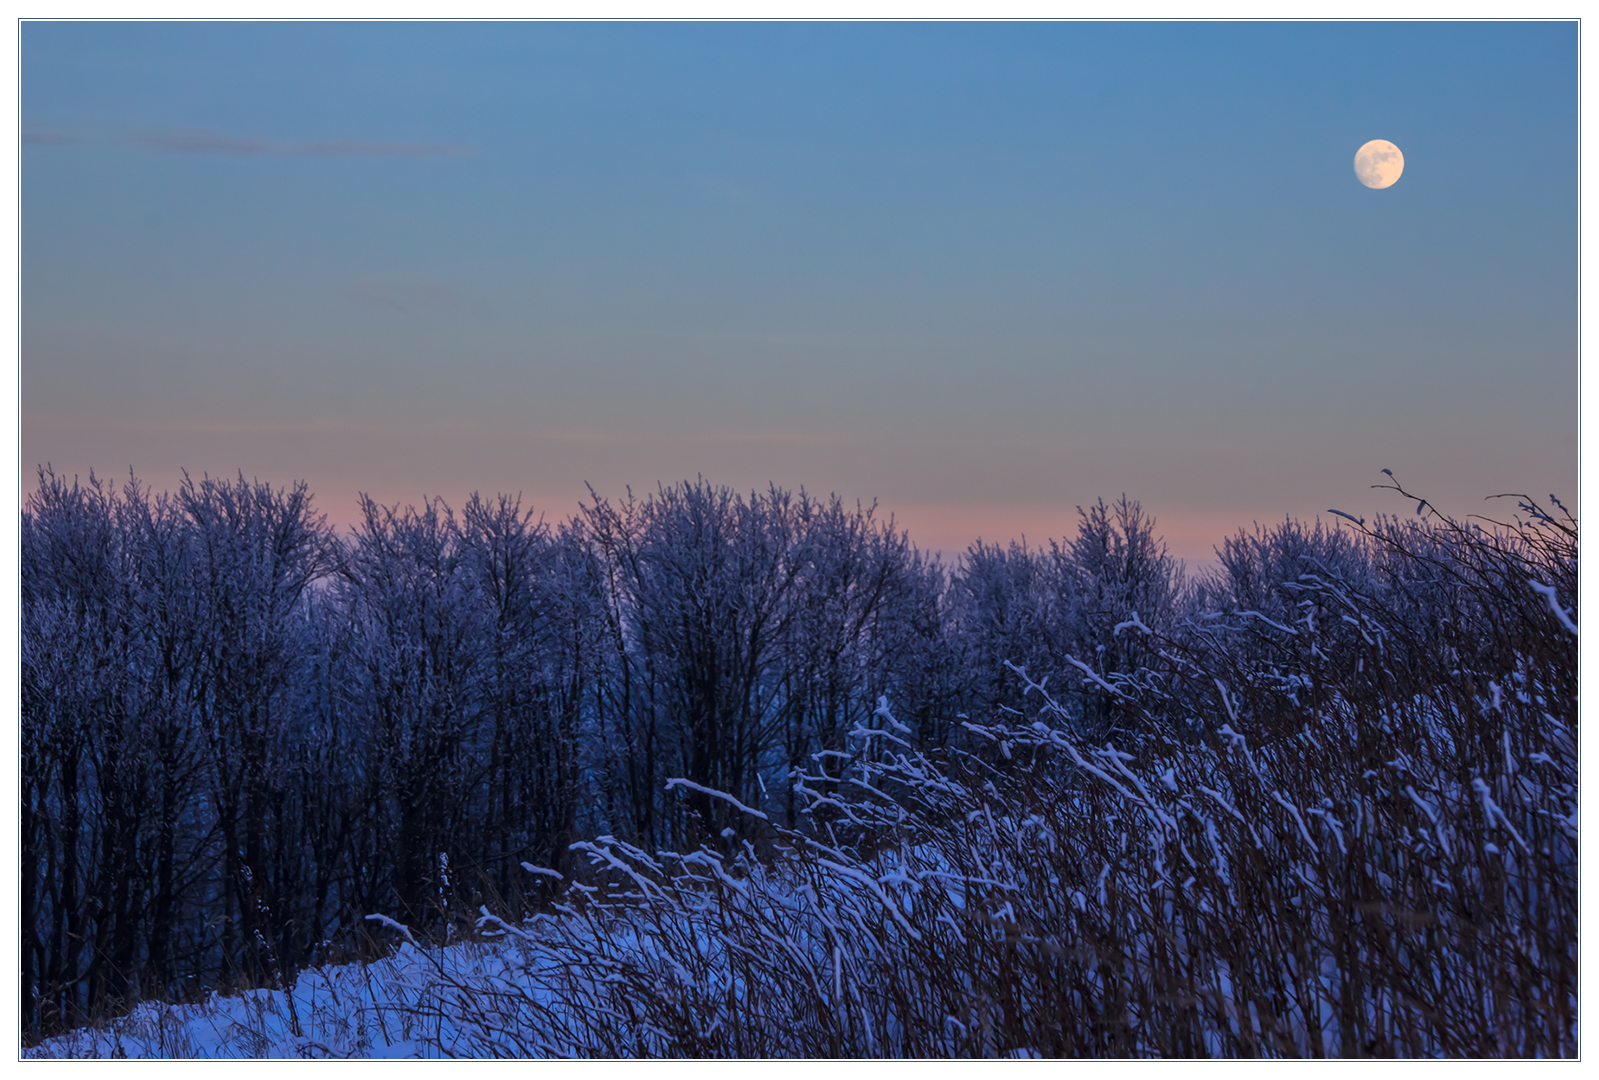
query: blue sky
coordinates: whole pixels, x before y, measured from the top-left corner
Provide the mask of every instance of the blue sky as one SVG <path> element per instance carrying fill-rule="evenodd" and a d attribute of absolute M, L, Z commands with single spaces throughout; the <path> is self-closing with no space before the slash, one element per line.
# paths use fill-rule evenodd
<path fill-rule="evenodd" d="M 174 485 L 181 469 L 309 483 L 334 521 L 352 520 L 358 490 L 387 502 L 508 490 L 563 518 L 592 485 L 605 496 L 700 475 L 745 489 L 778 485 L 881 502 L 922 546 L 956 553 L 974 538 L 1041 540 L 1073 531 L 1074 506 L 1125 492 L 1155 514 L 1175 553 L 1198 560 L 1236 526 L 1339 509 L 1407 511 L 1369 488 L 1384 467 L 1457 514 L 1504 490 L 1578 494 L 1578 39 L 1575 23 L 1101 24 L 24 24 L 21 33 L 21 462 L 24 492 L 38 463 Z M 1379 137 L 1405 152 L 1403 179 L 1378 192 L 1355 181 L 1354 151 Z"/>

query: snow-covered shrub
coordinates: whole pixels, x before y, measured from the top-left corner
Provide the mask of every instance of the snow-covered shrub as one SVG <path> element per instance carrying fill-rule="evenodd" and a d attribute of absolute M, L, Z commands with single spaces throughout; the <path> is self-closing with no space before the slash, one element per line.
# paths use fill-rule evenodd
<path fill-rule="evenodd" d="M 186 479 L 176 496 L 152 496 L 133 479 L 120 490 L 95 478 L 69 483 L 46 468 L 22 518 L 21 993 L 24 1031 L 58 1029 L 146 996 L 185 996 L 199 975 L 245 980 L 265 978 L 286 950 L 287 894 L 303 877 L 302 846 L 281 843 L 306 790 L 298 784 L 308 745 L 294 719 L 311 648 L 306 606 L 311 583 L 327 570 L 332 538 L 302 485 L 286 490 L 244 480 Z"/>
<path fill-rule="evenodd" d="M 572 523 L 574 539 L 590 551 L 607 634 L 595 681 L 593 794 L 611 833 L 645 845 L 690 843 L 742 825 L 709 799 L 664 800 L 660 784 L 670 776 L 683 776 L 755 803 L 797 763 L 819 749 L 839 749 L 843 735 L 870 710 L 891 679 L 902 685 L 923 628 L 917 618 L 923 597 L 942 588 L 941 576 L 875 508 L 846 509 L 836 496 L 825 502 L 772 487 L 746 497 L 699 480 L 615 503 L 596 497 Z M 773 811 L 793 806 L 779 788 Z"/>
<path fill-rule="evenodd" d="M 480 927 L 517 938 L 523 964 L 496 976 L 446 980 L 437 1003 L 460 1052 L 621 1056 L 1366 1055 L 1570 1056 L 1577 1052 L 1576 710 L 1574 585 L 1576 528 L 1531 508 L 1532 520 L 1484 531 L 1445 520 L 1369 531 L 1382 553 L 1379 573 L 1359 586 L 1324 569 L 1296 574 L 1291 611 L 1222 613 L 1197 635 L 1164 637 L 1134 624 L 1164 666 L 1156 675 L 1085 671 L 1083 681 L 1131 714 L 1193 710 L 1196 740 L 1160 732 L 1123 747 L 1082 742 L 1075 717 L 1030 679 L 1036 717 L 962 726 L 966 738 L 943 749 L 917 749 L 883 703 L 873 724 L 858 726 L 845 782 L 819 791 L 814 772 L 793 777 L 809 813 L 803 828 L 780 827 L 732 796 L 673 782 L 746 818 L 760 836 L 733 849 L 651 853 L 607 836 L 576 846 L 589 865 L 554 911 L 518 928 L 485 914 Z M 1450 642 L 1413 636 L 1425 613 L 1409 606 L 1420 587 L 1455 592 L 1451 616 L 1481 639 L 1470 665 Z M 1228 635 L 1259 632 L 1282 638 L 1280 654 L 1245 666 L 1227 651 Z"/>
<path fill-rule="evenodd" d="M 1086 663 L 1103 676 L 1135 677 L 1148 666 L 1147 642 L 1141 635 L 1123 633 L 1124 623 L 1167 632 L 1178 615 L 1187 587 L 1182 572 L 1155 532 L 1155 521 L 1125 495 L 1111 506 L 1101 500 L 1087 509 L 1078 507 L 1079 525 L 1074 538 L 1050 541 L 1047 551 L 1012 542 L 1008 549 L 979 542 L 967 550 L 951 577 L 948 608 L 951 646 L 961 653 L 961 710 L 971 717 L 1026 711 L 1025 683 L 1015 668 L 1039 680 L 1055 680 L 1057 695 L 1079 736 L 1096 742 L 1112 736 L 1124 741 L 1142 734 L 1119 698 L 1079 692 L 1076 679 L 1061 682 L 1061 676 Z"/>

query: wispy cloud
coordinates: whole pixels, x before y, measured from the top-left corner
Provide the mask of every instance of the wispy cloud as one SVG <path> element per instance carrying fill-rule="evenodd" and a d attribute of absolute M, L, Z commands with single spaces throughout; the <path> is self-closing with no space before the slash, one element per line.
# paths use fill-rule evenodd
<path fill-rule="evenodd" d="M 126 136 L 98 137 L 64 130 L 35 128 L 22 131 L 22 141 L 24 145 L 55 146 L 98 144 L 125 145 L 159 153 L 180 154 L 216 154 L 238 156 L 381 157 L 427 158 L 464 156 L 473 152 L 472 145 L 458 143 L 392 142 L 350 139 L 295 142 L 236 137 L 207 130 L 160 131 Z"/>
<path fill-rule="evenodd" d="M 48 146 L 81 145 L 95 141 L 88 137 L 74 133 L 45 129 L 24 130 L 20 138 L 24 145 L 43 145 Z"/>

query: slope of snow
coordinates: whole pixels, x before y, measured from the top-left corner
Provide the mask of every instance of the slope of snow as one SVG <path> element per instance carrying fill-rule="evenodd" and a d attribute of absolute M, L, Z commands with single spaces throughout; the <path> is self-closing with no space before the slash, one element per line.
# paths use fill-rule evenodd
<path fill-rule="evenodd" d="M 237 1058 L 402 1058 L 447 1056 L 455 1041 L 439 1010 L 426 1007 L 437 998 L 442 974 L 492 970 L 504 966 L 496 948 L 468 942 L 425 952 L 405 942 L 393 956 L 371 963 L 334 966 L 302 972 L 289 994 L 262 988 L 227 997 L 214 994 L 204 1002 L 189 1005 L 141 1004 L 126 1016 L 98 1028 L 81 1028 L 22 1052 L 24 1057 Z"/>

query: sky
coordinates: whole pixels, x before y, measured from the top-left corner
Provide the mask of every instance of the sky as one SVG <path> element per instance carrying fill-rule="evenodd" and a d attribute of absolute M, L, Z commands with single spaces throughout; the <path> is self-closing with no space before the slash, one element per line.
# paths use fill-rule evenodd
<path fill-rule="evenodd" d="M 308 485 L 333 523 L 353 523 L 362 491 L 385 505 L 508 491 L 558 521 L 594 492 L 613 499 L 697 476 L 742 490 L 779 486 L 879 505 L 923 548 L 956 555 L 974 540 L 1042 542 L 1075 533 L 1076 507 L 1126 494 L 1153 515 L 1173 554 L 1203 563 L 1223 537 L 1254 522 L 1413 512 L 1414 504 L 1373 488 L 1385 468 L 1450 514 L 1492 511 L 1497 492 L 1554 493 L 1578 508 L 1578 45 L 1576 23 L 31 23 L 20 28 L 20 470 L 24 497 L 39 465 L 174 488 L 187 471 Z M 1372 191 L 1355 179 L 1354 152 L 1371 138 L 1397 143 L 1406 167 L 1394 187 Z"/>

